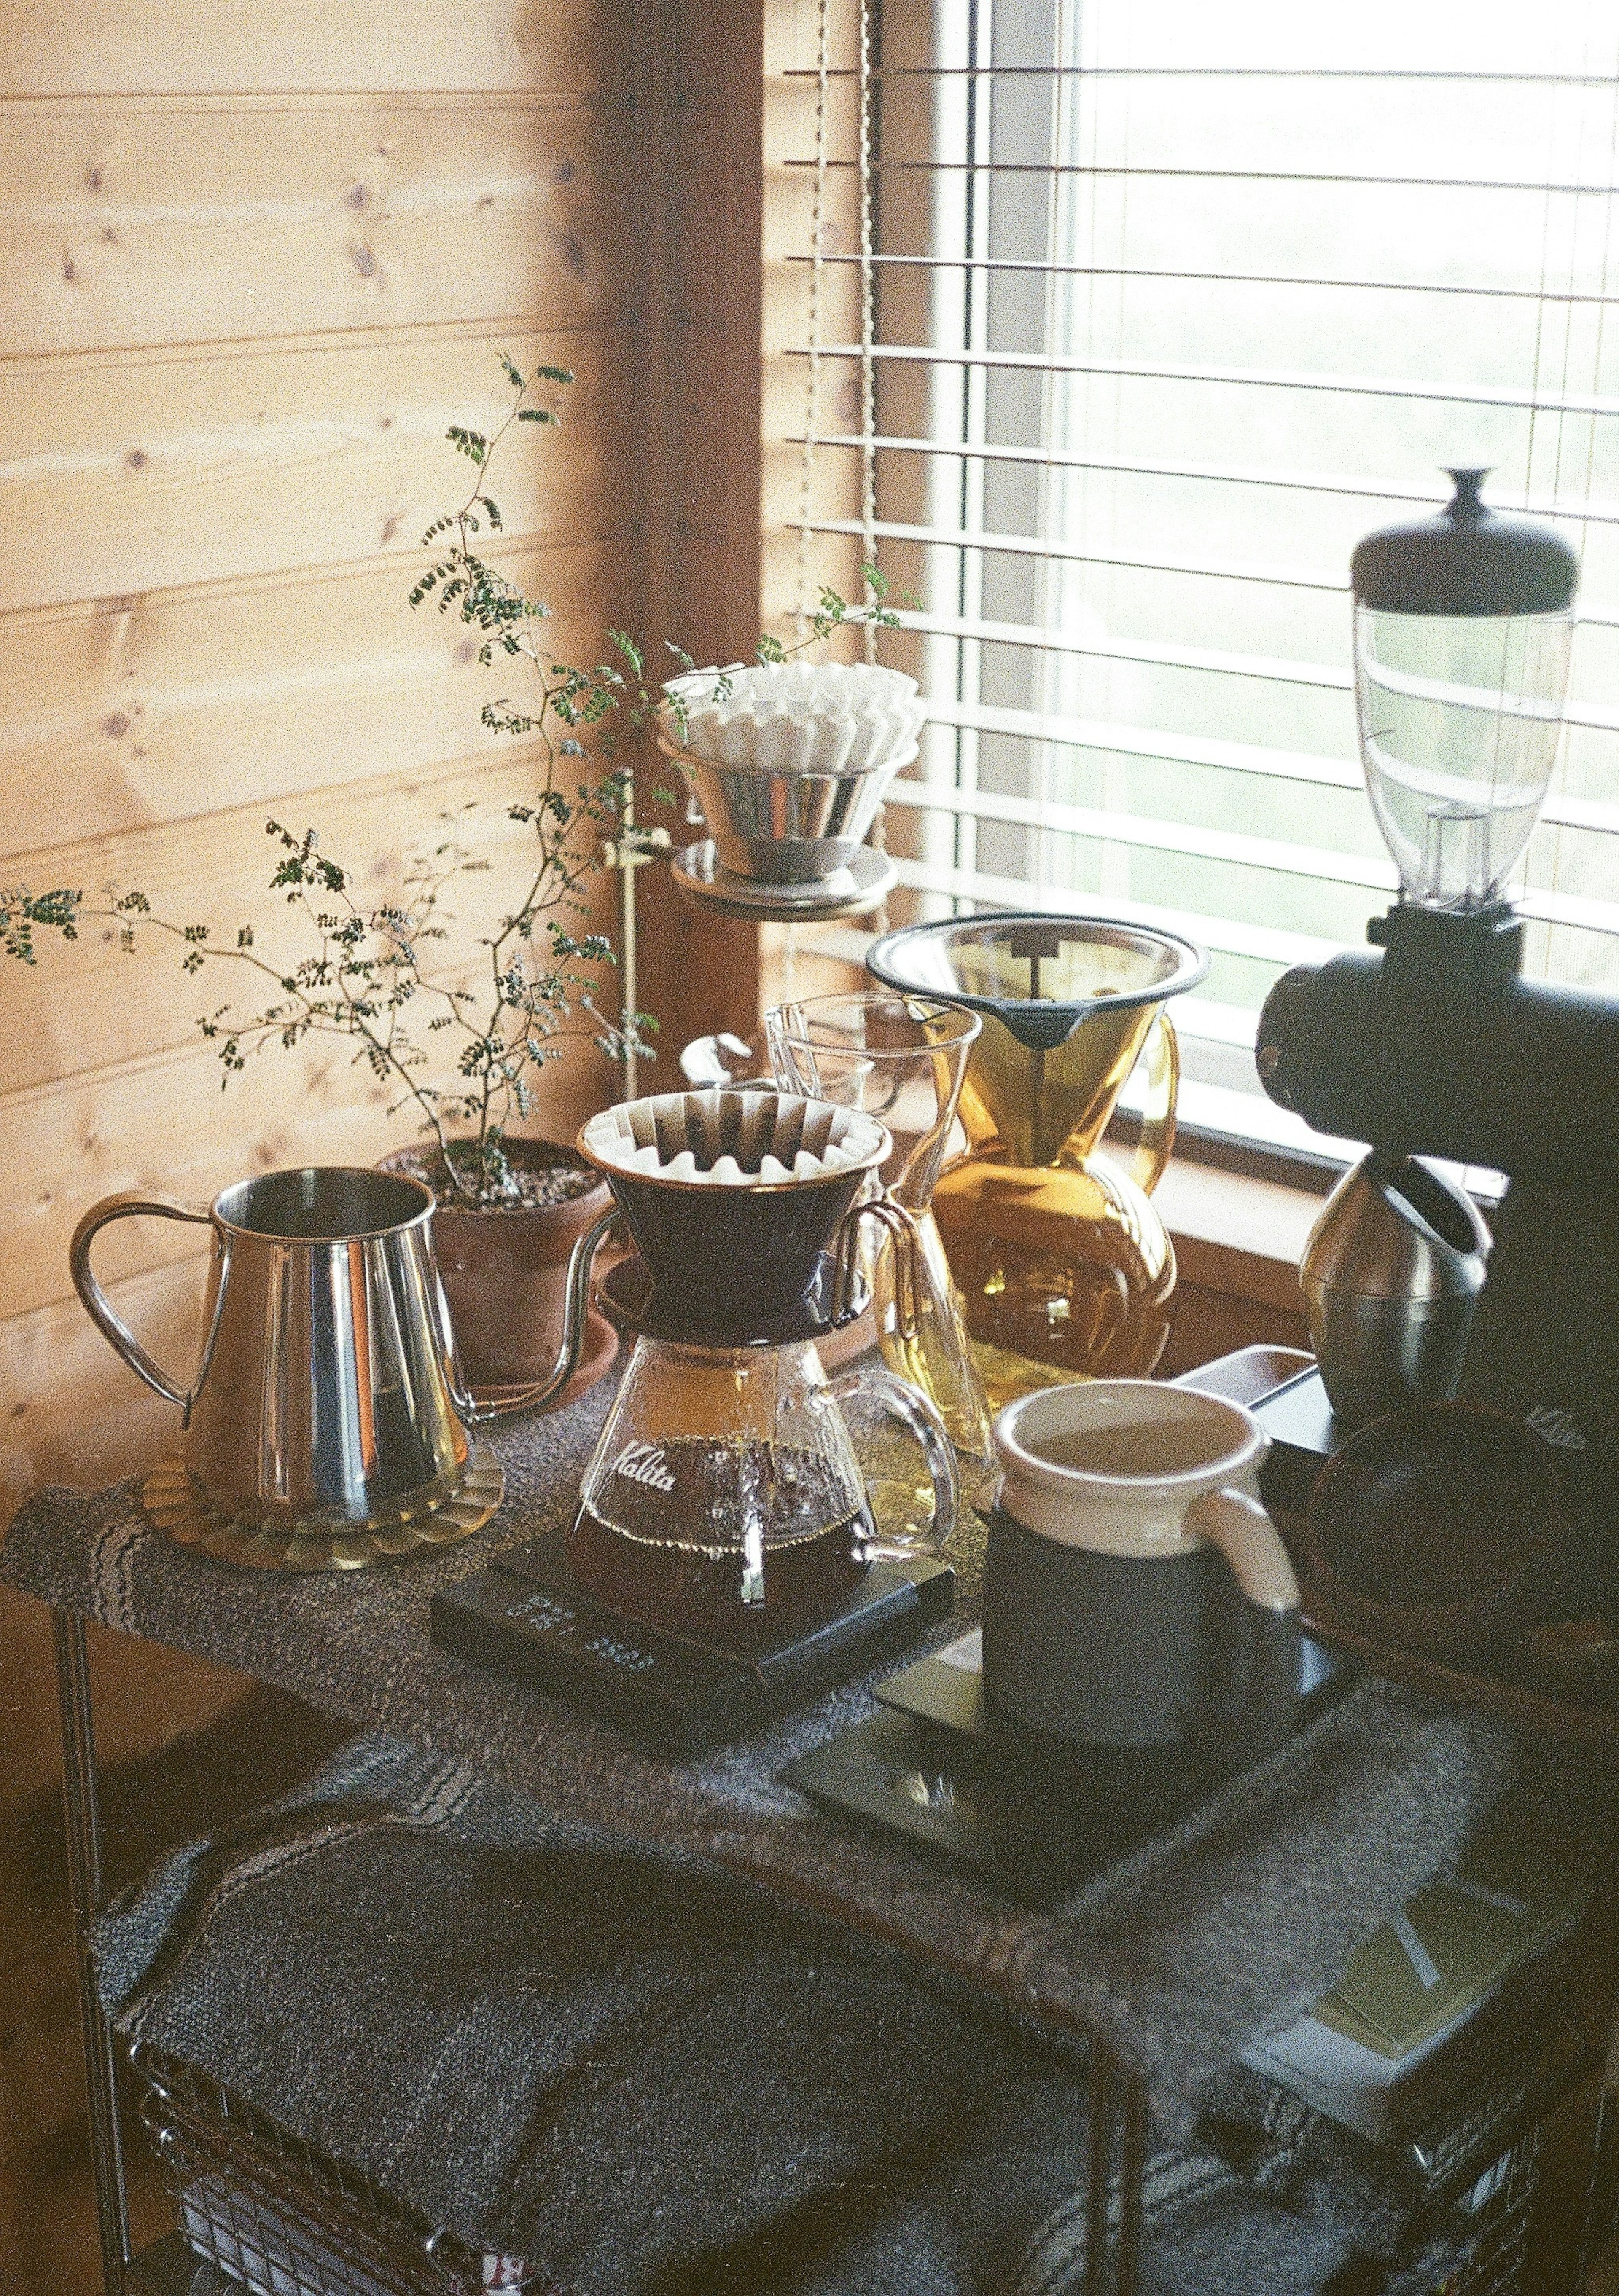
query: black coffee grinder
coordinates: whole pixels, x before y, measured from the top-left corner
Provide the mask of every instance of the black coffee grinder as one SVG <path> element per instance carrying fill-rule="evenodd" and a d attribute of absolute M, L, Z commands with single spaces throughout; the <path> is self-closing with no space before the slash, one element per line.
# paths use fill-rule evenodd
<path fill-rule="evenodd" d="M 1495 1250 L 1465 1352 L 1459 1394 L 1520 1414 L 1557 1450 L 1565 1485 L 1565 1521 L 1587 1596 L 1619 1594 L 1619 997 L 1521 977 L 1523 925 L 1506 891 L 1543 802 L 1555 759 L 1573 631 L 1577 560 L 1558 535 L 1527 520 L 1492 513 L 1478 498 L 1483 471 L 1456 470 L 1454 498 L 1439 518 L 1372 534 L 1353 553 L 1355 689 L 1367 790 L 1401 880 L 1397 905 L 1368 926 L 1376 949 L 1291 971 L 1276 984 L 1261 1017 L 1256 1059 L 1266 1092 L 1319 1129 L 1399 1153 L 1425 1153 L 1505 1172 L 1510 1185 L 1492 1221 Z"/>

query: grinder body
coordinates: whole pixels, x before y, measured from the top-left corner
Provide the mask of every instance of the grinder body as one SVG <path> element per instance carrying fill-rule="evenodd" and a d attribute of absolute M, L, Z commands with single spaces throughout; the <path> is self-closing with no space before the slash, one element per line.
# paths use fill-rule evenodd
<path fill-rule="evenodd" d="M 1491 1223 L 1495 1242 L 1464 1358 L 1459 1394 L 1524 1416 L 1560 1454 L 1568 1527 L 1590 1565 L 1608 1575 L 1619 1569 L 1619 999 L 1464 964 L 1403 963 L 1399 951 L 1352 953 L 1286 973 L 1271 992 L 1261 1018 L 1256 1060 L 1268 1095 L 1319 1129 L 1397 1152 L 1434 1155 L 1505 1172 L 1508 1189 Z"/>

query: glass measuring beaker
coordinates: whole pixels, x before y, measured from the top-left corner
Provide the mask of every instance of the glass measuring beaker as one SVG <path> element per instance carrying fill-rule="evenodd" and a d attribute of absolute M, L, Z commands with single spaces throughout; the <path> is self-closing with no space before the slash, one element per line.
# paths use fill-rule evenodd
<path fill-rule="evenodd" d="M 930 1202 L 949 1142 L 970 1054 L 982 1027 L 976 1013 L 940 1001 L 883 991 L 829 995 L 783 1004 L 766 1014 L 771 1069 L 778 1089 L 861 1110 L 885 1125 L 894 1145 L 877 1174 L 889 1198 L 911 1218 L 916 1231 L 914 1256 L 903 1267 L 893 1234 L 871 1222 L 863 1231 L 864 1272 L 872 1290 L 883 1357 L 892 1371 L 917 1388 L 937 1407 L 957 1449 L 984 1458 L 990 1454 L 990 1410 L 974 1360 Z"/>

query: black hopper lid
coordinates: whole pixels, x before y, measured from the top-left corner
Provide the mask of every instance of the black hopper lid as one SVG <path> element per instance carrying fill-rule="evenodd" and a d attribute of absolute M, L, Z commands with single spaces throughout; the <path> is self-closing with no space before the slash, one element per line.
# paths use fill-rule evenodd
<path fill-rule="evenodd" d="M 1351 559 L 1352 586 L 1357 604 L 1377 611 L 1417 615 L 1466 617 L 1530 616 L 1566 612 L 1573 603 L 1578 578 L 1578 560 L 1573 548 L 1551 528 L 1526 518 L 1493 512 L 1479 499 L 1487 468 L 1453 468 L 1448 473 L 1456 486 L 1453 499 L 1438 516 L 1379 529 L 1359 542 Z"/>

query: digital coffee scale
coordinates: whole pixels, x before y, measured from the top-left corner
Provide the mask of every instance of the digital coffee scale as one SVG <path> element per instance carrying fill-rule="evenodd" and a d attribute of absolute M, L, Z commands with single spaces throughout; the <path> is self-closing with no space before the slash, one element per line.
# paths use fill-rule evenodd
<path fill-rule="evenodd" d="M 745 1656 L 658 1628 L 600 1603 L 579 1587 L 560 1529 L 507 1550 L 489 1566 L 433 1595 L 430 1632 L 436 1644 L 484 1669 L 550 1693 L 669 1751 L 688 1753 L 744 1734 L 894 1655 L 950 1613 L 956 1573 L 946 1564 L 925 1560 L 875 1561 L 851 1597 L 818 1623 Z"/>

